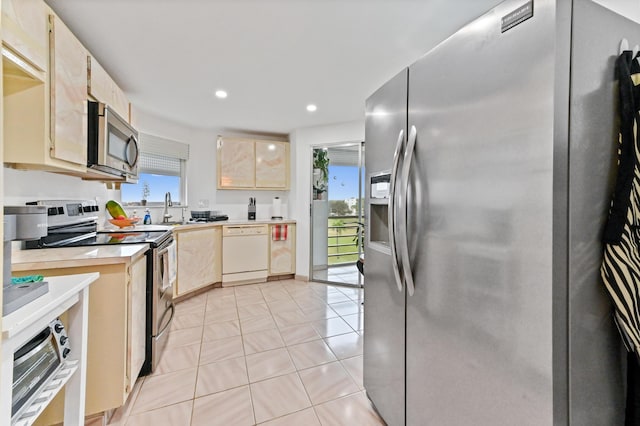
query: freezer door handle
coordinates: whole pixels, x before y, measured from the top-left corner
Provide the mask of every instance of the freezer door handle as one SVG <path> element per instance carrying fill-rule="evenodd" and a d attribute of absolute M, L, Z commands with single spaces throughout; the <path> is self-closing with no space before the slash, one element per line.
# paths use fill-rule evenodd
<path fill-rule="evenodd" d="M 399 165 L 402 154 L 402 150 L 404 139 L 404 128 L 399 133 L 399 134 L 395 149 L 392 170 L 390 176 L 388 207 L 388 219 L 389 243 L 392 261 L 393 271 L 398 291 L 402 292 L 403 287 L 398 258 L 398 253 L 396 247 L 396 234 L 395 230 L 396 226 L 396 211 L 397 207 L 396 198 L 396 182 L 399 169 Z"/>
<path fill-rule="evenodd" d="M 400 229 L 398 233 L 399 239 L 399 245 L 403 269 L 402 272 L 409 296 L 413 296 L 415 288 L 411 268 L 408 246 L 407 219 L 406 210 L 407 212 L 407 200 L 409 181 L 409 177 L 411 169 L 411 164 L 417 136 L 417 130 L 415 126 L 411 126 L 407 143 L 404 154 L 401 179 L 402 187 L 400 194 L 400 214 L 398 220 Z"/>

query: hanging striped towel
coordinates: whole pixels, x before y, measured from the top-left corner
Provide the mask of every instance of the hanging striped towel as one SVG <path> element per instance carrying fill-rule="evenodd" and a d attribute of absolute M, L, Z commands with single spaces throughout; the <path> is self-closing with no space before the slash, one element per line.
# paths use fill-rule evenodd
<path fill-rule="evenodd" d="M 640 66 L 630 51 L 624 51 L 616 62 L 616 77 L 619 83 L 620 121 L 618 156 L 618 171 L 613 199 L 603 237 L 605 247 L 601 271 L 602 279 L 615 307 L 615 320 L 627 350 L 640 356 L 640 260 L 640 142 L 637 138 L 638 114 L 640 107 L 640 101 L 637 97 L 638 83 L 640 83 Z"/>
<path fill-rule="evenodd" d="M 275 241 L 283 241 L 287 240 L 288 229 L 288 225 L 284 224 L 279 224 L 281 225 L 273 225 L 272 228 L 272 240 Z"/>

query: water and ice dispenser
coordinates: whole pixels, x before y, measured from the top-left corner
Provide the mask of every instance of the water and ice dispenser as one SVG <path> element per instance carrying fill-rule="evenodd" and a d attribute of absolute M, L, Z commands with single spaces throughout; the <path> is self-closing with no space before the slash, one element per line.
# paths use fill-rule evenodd
<path fill-rule="evenodd" d="M 386 251 L 389 246 L 388 201 L 389 203 L 390 179 L 390 171 L 376 173 L 369 175 L 369 195 L 370 202 L 369 223 L 369 237 L 370 247 L 375 248 L 382 248 Z"/>

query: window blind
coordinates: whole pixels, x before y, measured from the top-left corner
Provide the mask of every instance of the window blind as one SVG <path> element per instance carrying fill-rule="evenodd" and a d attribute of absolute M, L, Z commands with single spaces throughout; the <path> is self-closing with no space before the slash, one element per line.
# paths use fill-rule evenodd
<path fill-rule="evenodd" d="M 178 159 L 179 160 L 188 160 L 189 156 L 189 145 L 185 143 L 163 138 L 158 136 L 143 133 L 139 133 L 140 149 L 142 153 Z"/>
<path fill-rule="evenodd" d="M 139 163 L 140 171 L 143 173 L 157 174 L 177 176 L 181 176 L 181 159 L 167 156 L 149 153 L 144 151 L 140 153 Z"/>

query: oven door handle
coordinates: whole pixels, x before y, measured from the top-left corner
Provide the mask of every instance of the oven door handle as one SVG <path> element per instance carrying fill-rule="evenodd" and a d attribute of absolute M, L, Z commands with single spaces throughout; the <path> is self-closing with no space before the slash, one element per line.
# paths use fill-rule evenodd
<path fill-rule="evenodd" d="M 171 314 L 169 319 L 166 325 L 159 331 L 158 335 L 155 336 L 156 339 L 159 339 L 162 335 L 169 327 L 173 320 L 175 313 L 175 307 L 174 303 L 171 303 L 169 307 L 171 311 Z M 160 323 L 162 324 L 163 321 L 169 309 L 166 309 L 162 316 Z"/>

